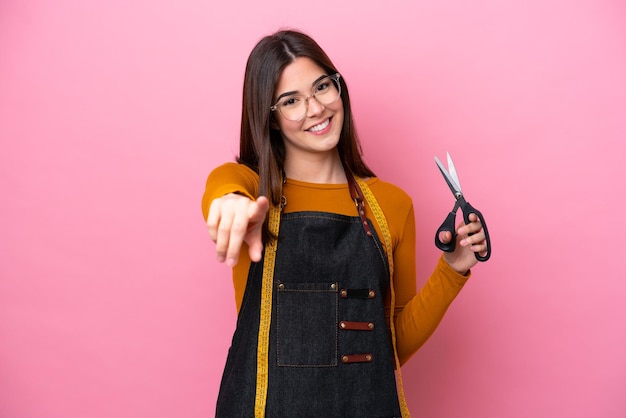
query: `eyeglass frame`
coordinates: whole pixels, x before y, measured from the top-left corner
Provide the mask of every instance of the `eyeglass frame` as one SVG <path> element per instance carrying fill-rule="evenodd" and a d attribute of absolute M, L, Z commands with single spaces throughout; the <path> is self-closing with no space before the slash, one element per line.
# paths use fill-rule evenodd
<path fill-rule="evenodd" d="M 322 104 L 317 98 L 314 91 L 304 97 L 305 103 L 305 110 L 302 116 L 295 120 L 290 119 L 285 116 L 282 112 L 278 106 L 281 99 L 280 97 L 275 104 L 270 107 L 270 110 L 273 112 L 278 110 L 283 117 L 288 120 L 293 122 L 297 122 L 302 120 L 306 117 L 308 110 L 309 100 L 312 96 L 319 103 L 323 106 L 329 105 L 335 102 L 339 98 L 341 97 L 341 92 L 342 92 L 340 80 L 341 78 L 341 74 L 337 72 L 337 73 L 330 75 L 323 76 L 314 83 L 312 90 L 323 80 L 328 78 L 336 82 L 338 93 L 337 97 L 333 101 L 326 104 Z M 298 97 L 298 94 L 294 95 Z"/>

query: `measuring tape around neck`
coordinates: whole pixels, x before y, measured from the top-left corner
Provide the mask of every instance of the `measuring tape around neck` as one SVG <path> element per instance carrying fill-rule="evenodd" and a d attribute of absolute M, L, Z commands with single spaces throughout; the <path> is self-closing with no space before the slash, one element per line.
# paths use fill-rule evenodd
<path fill-rule="evenodd" d="M 400 362 L 397 352 L 395 326 L 394 322 L 395 306 L 395 293 L 393 279 L 394 270 L 392 245 L 391 236 L 385 216 L 374 195 L 365 181 L 357 177 L 356 180 L 381 230 L 385 246 L 389 269 L 390 279 L 389 283 L 390 291 L 390 314 L 389 325 L 390 329 L 396 369 L 398 397 L 403 418 L 410 418 L 410 414 L 404 393 Z"/>
<path fill-rule="evenodd" d="M 280 207 L 276 206 L 272 206 L 269 211 L 268 226 L 270 235 L 274 237 L 265 245 L 265 249 L 261 289 L 260 321 L 259 326 L 257 350 L 257 365 L 256 384 L 255 407 L 255 418 L 261 418 L 265 416 L 268 385 L 268 373 L 269 340 L 271 320 L 273 291 L 273 279 L 280 219 Z"/>

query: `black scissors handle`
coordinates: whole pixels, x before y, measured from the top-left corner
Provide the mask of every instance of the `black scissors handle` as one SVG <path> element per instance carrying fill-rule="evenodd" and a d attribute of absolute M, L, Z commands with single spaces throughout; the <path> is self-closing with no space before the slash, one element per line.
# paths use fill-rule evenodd
<path fill-rule="evenodd" d="M 482 225 L 483 231 L 485 236 L 486 248 L 487 246 L 486 253 L 483 257 L 476 251 L 475 256 L 477 260 L 482 262 L 486 261 L 490 258 L 491 254 L 491 248 L 490 239 L 486 223 L 482 214 L 482 213 L 470 205 L 469 202 L 465 202 L 465 204 L 462 209 L 464 220 L 466 224 L 470 223 L 469 216 L 472 213 L 476 214 Z M 473 235 L 473 232 L 467 235 Z"/>
<path fill-rule="evenodd" d="M 438 229 L 435 236 L 435 243 L 436 247 L 443 251 L 448 252 L 453 252 L 455 248 L 456 240 L 455 224 L 456 222 L 456 212 L 458 208 L 458 203 L 456 203 L 452 211 L 449 213 L 444 221 Z M 451 233 L 451 240 L 447 243 L 442 242 L 439 238 L 441 232 L 446 232 L 446 231 Z"/>
<path fill-rule="evenodd" d="M 483 262 L 489 260 L 491 253 L 491 249 L 489 233 L 482 213 L 473 207 L 467 202 L 460 204 L 457 202 L 452 210 L 438 229 L 435 236 L 435 245 L 441 250 L 447 252 L 453 252 L 456 245 L 456 226 L 455 224 L 456 212 L 460 205 L 463 215 L 463 217 L 466 224 L 470 223 L 469 215 L 473 213 L 477 216 L 481 223 L 484 232 L 487 249 L 485 256 L 475 253 L 476 260 Z M 443 243 L 439 238 L 440 232 L 449 231 L 453 237 L 449 243 Z M 472 233 L 467 235 L 474 235 Z"/>

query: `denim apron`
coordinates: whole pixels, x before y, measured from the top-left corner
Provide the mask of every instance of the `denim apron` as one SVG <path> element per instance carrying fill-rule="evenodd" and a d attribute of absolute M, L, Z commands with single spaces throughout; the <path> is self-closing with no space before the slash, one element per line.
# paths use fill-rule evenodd
<path fill-rule="evenodd" d="M 401 415 L 395 381 L 393 349 L 384 313 L 384 299 L 389 280 L 386 256 L 370 222 L 371 237 L 366 234 L 360 218 L 321 212 L 296 212 L 281 215 L 273 283 L 273 298 L 269 345 L 268 383 L 265 417 L 397 417 Z M 216 411 L 216 417 L 254 417 L 257 353 L 263 261 L 251 264 L 246 288 L 221 384 Z"/>

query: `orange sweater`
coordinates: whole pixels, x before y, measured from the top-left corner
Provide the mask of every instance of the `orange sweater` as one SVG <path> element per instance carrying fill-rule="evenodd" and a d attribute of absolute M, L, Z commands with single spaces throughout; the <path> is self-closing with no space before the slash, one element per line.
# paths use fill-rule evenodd
<path fill-rule="evenodd" d="M 398 356 L 403 365 L 433 333 L 443 317 L 447 309 L 469 278 L 454 271 L 441 257 L 426 284 L 417 293 L 416 288 L 415 255 L 415 225 L 413 204 L 411 198 L 400 188 L 376 178 L 370 178 L 367 183 L 385 215 L 391 235 L 394 266 L 394 288 L 396 297 L 395 320 Z M 357 216 L 355 205 L 351 199 L 347 184 L 315 184 L 287 179 L 283 189 L 283 194 L 288 200 L 283 212 L 313 211 L 328 212 L 351 216 Z M 208 178 L 202 202 L 203 214 L 206 220 L 211 201 L 226 194 L 236 192 L 255 199 L 258 192 L 258 175 L 243 164 L 227 163 L 213 170 Z M 233 269 L 233 280 L 237 310 L 240 310 L 251 260 L 245 242 L 238 263 Z M 379 227 L 374 220 L 374 225 L 378 236 L 383 237 Z M 374 217 L 368 206 L 366 212 L 368 218 L 373 220 Z"/>

